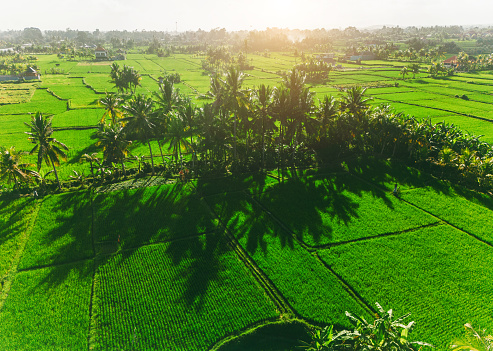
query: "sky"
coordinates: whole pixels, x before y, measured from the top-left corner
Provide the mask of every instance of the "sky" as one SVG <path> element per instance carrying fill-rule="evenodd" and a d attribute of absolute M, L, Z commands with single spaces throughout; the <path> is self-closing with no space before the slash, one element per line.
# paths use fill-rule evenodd
<path fill-rule="evenodd" d="M 102 31 L 115 30 L 152 30 L 163 31 L 210 30 L 216 28 L 224 28 L 228 31 L 245 30 L 263 30 L 269 27 L 297 29 L 336 28 L 343 29 L 349 26 L 364 28 L 381 25 L 406 27 L 411 26 L 454 25 L 493 25 L 493 1 L 489 0 L 461 1 L 453 0 L 309 0 L 181 0 L 7 0 L 2 5 L 2 19 L 0 23 L 0 31 L 19 30 L 29 27 L 36 27 L 45 30 L 68 29 L 90 31 L 97 29 Z"/>

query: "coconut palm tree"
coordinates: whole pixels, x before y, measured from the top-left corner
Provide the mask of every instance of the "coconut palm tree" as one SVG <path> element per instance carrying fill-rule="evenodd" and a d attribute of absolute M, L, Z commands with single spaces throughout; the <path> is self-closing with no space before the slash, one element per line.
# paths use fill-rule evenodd
<path fill-rule="evenodd" d="M 325 95 L 322 101 L 319 100 L 319 106 L 316 114 L 321 124 L 322 132 L 323 137 L 327 137 L 328 128 L 337 116 L 339 112 L 339 102 L 331 95 Z"/>
<path fill-rule="evenodd" d="M 103 156 L 107 164 L 108 163 L 121 163 L 123 175 L 126 175 L 126 173 L 124 161 L 129 152 L 128 148 L 132 142 L 126 138 L 123 125 L 118 124 L 112 124 L 108 125 L 101 125 L 97 133 L 97 136 L 99 140 L 95 145 L 103 148 Z M 89 156 L 91 167 L 94 160 L 93 156 Z M 86 153 L 83 157 L 87 155 Z M 91 168 L 92 173 L 92 167 Z"/>
<path fill-rule="evenodd" d="M 197 121 L 196 121 L 198 110 L 191 100 L 188 98 L 178 107 L 177 111 L 182 121 L 186 123 L 187 127 L 186 127 L 190 137 L 190 144 L 193 153 L 192 160 L 193 164 L 195 161 L 195 153 L 194 151 L 196 147 L 194 143 L 193 136 Z"/>
<path fill-rule="evenodd" d="M 254 109 L 256 117 L 254 124 L 261 133 L 262 161 L 262 167 L 265 167 L 265 137 L 267 132 L 275 128 L 275 124 L 273 118 L 271 118 L 271 105 L 273 102 L 273 90 L 270 86 L 266 86 L 262 83 L 254 92 Z"/>
<path fill-rule="evenodd" d="M 99 104 L 105 108 L 105 112 L 101 118 L 100 123 L 105 123 L 105 120 L 108 115 L 111 119 L 111 124 L 115 124 L 118 118 L 119 118 L 123 115 L 119 109 L 122 99 L 118 97 L 118 95 L 111 93 L 106 92 L 105 97 L 99 100 Z"/>
<path fill-rule="evenodd" d="M 98 157 L 97 156 L 96 157 L 97 153 L 93 153 L 90 155 L 86 153 L 85 154 L 81 156 L 80 162 L 85 161 L 89 162 L 90 164 L 90 168 L 92 177 L 94 178 L 94 168 L 93 163 L 99 164 L 98 163 L 100 162 Z"/>
<path fill-rule="evenodd" d="M 358 116 L 367 109 L 372 98 L 368 98 L 364 95 L 367 89 L 360 86 L 356 86 L 358 87 L 353 87 L 346 91 L 346 95 L 342 97 L 341 105 L 341 109 L 347 111 L 353 115 Z"/>
<path fill-rule="evenodd" d="M 17 152 L 13 146 L 9 148 L 0 148 L 0 180 L 6 181 L 9 185 L 13 180 L 14 184 L 14 188 L 18 186 L 21 181 L 25 182 L 29 181 L 33 177 L 39 178 L 39 174 L 35 171 L 29 169 L 27 168 L 35 165 L 27 163 L 20 163 L 21 157 L 25 152 L 18 151 Z"/>
<path fill-rule="evenodd" d="M 234 144 L 233 149 L 234 159 L 237 160 L 237 123 L 238 113 L 240 106 L 243 102 L 245 96 L 242 87 L 243 82 L 245 77 L 243 73 L 237 68 L 231 65 L 224 76 L 224 82 L 225 96 L 227 97 L 226 104 L 228 110 L 234 114 L 233 118 L 233 140 Z"/>
<path fill-rule="evenodd" d="M 412 63 L 414 64 L 409 65 L 409 69 L 413 75 L 413 79 L 415 79 L 415 75 L 418 74 L 419 74 L 421 66 L 417 63 Z"/>
<path fill-rule="evenodd" d="M 403 67 L 400 72 L 400 73 L 403 77 L 403 80 L 405 80 L 405 76 L 409 74 L 408 69 L 407 67 Z"/>
<path fill-rule="evenodd" d="M 165 135 L 165 143 L 169 143 L 169 150 L 173 149 L 173 155 L 174 155 L 176 164 L 178 164 L 178 159 L 182 160 L 182 151 L 193 151 L 192 146 L 187 139 L 190 135 L 190 130 L 186 123 L 178 113 L 173 113 L 173 116 L 170 121 L 168 130 Z"/>
<path fill-rule="evenodd" d="M 128 101 L 129 102 L 121 107 L 124 109 L 126 116 L 120 120 L 125 123 L 124 132 L 128 135 L 135 134 L 141 134 L 148 145 L 150 154 L 152 170 L 152 174 L 154 177 L 155 172 L 154 168 L 153 155 L 150 141 L 157 123 L 157 114 L 153 109 L 153 100 L 145 95 L 138 94 Z"/>
<path fill-rule="evenodd" d="M 56 167 L 60 165 L 60 158 L 66 161 L 67 157 L 64 151 L 68 151 L 68 147 L 64 144 L 52 137 L 53 131 L 51 117 L 46 118 L 38 111 L 31 119 L 30 123 L 25 123 L 26 126 L 30 128 L 30 132 L 25 133 L 29 135 L 28 139 L 31 143 L 36 144 L 29 153 L 30 154 L 38 153 L 37 166 L 39 172 L 43 159 L 47 165 L 52 166 L 59 188 L 61 187 L 57 172 Z"/>

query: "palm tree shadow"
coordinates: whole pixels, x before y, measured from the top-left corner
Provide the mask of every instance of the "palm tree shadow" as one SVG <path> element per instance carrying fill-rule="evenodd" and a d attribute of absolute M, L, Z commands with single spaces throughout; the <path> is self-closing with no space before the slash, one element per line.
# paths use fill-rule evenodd
<path fill-rule="evenodd" d="M 269 191 L 265 192 L 260 196 L 259 201 L 265 208 L 269 212 L 300 240 L 309 243 L 329 242 L 333 240 L 333 234 L 332 221 L 342 222 L 347 226 L 354 218 L 358 218 L 358 203 L 343 193 L 345 185 L 340 179 L 336 182 L 325 179 L 321 181 L 306 181 L 301 178 L 290 178 L 285 182 L 273 187 Z M 330 216 L 329 222 L 325 217 Z"/>
<path fill-rule="evenodd" d="M 46 267 L 50 267 L 50 273 L 40 282 L 48 287 L 58 286 L 63 283 L 72 270 L 77 270 L 81 277 L 88 273 L 84 264 L 70 264 L 75 262 L 84 261 L 94 258 L 91 233 L 92 219 L 91 193 L 87 191 L 59 195 L 49 198 L 45 198 L 42 205 L 45 209 L 41 208 L 29 240 L 20 262 L 21 269 L 26 270 Z M 43 210 L 55 214 L 54 222 L 54 226 L 45 222 Z M 34 260 L 25 256 L 35 256 Z"/>
<path fill-rule="evenodd" d="M 184 289 L 181 295 L 181 299 L 188 307 L 199 311 L 203 309 L 205 303 L 208 290 L 215 284 L 219 283 L 222 279 L 222 275 L 228 271 L 228 266 L 223 263 L 222 256 L 232 248 L 226 242 L 222 229 L 218 228 L 212 233 L 206 234 L 181 241 L 174 241 L 169 243 L 166 250 L 166 254 L 171 258 L 173 263 L 178 269 L 172 280 L 183 283 Z"/>

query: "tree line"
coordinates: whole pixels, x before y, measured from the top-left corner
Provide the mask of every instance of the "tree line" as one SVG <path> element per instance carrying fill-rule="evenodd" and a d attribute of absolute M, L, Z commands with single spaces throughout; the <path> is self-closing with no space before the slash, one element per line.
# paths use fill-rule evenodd
<path fill-rule="evenodd" d="M 318 100 L 306 84 L 307 75 L 300 64 L 284 75 L 282 85 L 274 87 L 262 85 L 249 89 L 244 87 L 245 76 L 238 67 L 231 66 L 223 72 L 211 75 L 208 102 L 199 107 L 175 87 L 176 77 L 167 76 L 160 82 L 158 91 L 148 95 L 135 92 L 140 82 L 140 74 L 131 68 L 121 68 L 115 63 L 110 76 L 119 93 L 108 93 L 99 101 L 105 110 L 96 133 L 97 145 L 104 153 L 101 161 L 96 154 L 82 156 L 90 165 L 92 179 L 109 175 L 126 176 L 128 171 L 125 165 L 134 160 L 138 161 L 138 171 L 153 175 L 164 171 L 171 176 L 186 171 L 196 175 L 254 172 L 278 169 L 281 182 L 289 168 L 321 167 L 339 163 L 346 158 L 370 155 L 387 158 L 397 158 L 435 174 L 474 188 L 491 190 L 493 175 L 493 153 L 490 145 L 480 140 L 480 137 L 466 134 L 453 125 L 422 120 L 396 112 L 388 105 L 374 106 L 364 87 L 351 87 L 338 98 L 328 95 Z M 29 138 L 35 145 L 30 154 L 38 153 L 37 172 L 21 161 L 22 154 L 11 147 L 1 149 L 0 178 L 16 187 L 42 177 L 39 173 L 43 161 L 52 168 L 60 187 L 56 167 L 66 156 L 67 147 L 52 137 L 51 119 L 37 113 L 27 125 Z M 130 146 L 135 142 L 145 144 L 149 150 L 149 157 L 131 157 Z M 122 87 L 119 75 L 126 76 L 128 83 Z M 159 150 L 154 150 L 152 145 L 157 143 Z"/>

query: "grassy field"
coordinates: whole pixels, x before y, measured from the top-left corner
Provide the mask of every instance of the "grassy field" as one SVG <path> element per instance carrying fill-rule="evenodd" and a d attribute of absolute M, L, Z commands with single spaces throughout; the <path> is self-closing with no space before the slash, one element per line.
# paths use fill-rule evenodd
<path fill-rule="evenodd" d="M 493 253 L 490 220 L 493 203 L 489 197 L 443 183 L 404 165 L 381 160 L 347 163 L 340 172 L 310 170 L 290 176 L 282 183 L 270 175 L 246 175 L 208 181 L 203 179 L 187 184 L 158 184 L 158 178 L 86 191 L 50 196 L 36 200 L 3 201 L 0 228 L 7 240 L 0 241 L 4 287 L 0 301 L 0 347 L 5 350 L 64 349 L 71 345 L 98 350 L 135 348 L 145 350 L 170 346 L 178 350 L 207 350 L 241 333 L 269 322 L 290 320 L 294 317 L 316 324 L 335 324 L 338 328 L 350 326 L 344 314 L 346 310 L 370 318 L 375 300 L 399 314 L 410 312 L 417 323 L 415 338 L 434 343 L 441 351 L 461 333 L 463 323 L 470 322 L 484 326 L 491 325 L 491 291 L 489 259 Z M 401 198 L 390 195 L 394 182 L 401 186 Z M 276 351 L 274 338 L 268 349 Z M 233 344 L 226 344 L 225 349 L 234 349 Z M 252 338 L 244 338 L 250 346 Z M 265 347 L 266 339 L 258 340 Z"/>
<path fill-rule="evenodd" d="M 460 333 L 466 321 L 486 327 L 493 325 L 489 260 L 493 243 L 491 219 L 493 208 L 491 199 L 439 181 L 407 166 L 383 160 L 350 161 L 337 172 L 313 170 L 290 175 L 281 184 L 274 173 L 195 180 L 189 183 L 166 184 L 166 178 L 139 179 L 119 186 L 13 201 L 0 199 L 0 350 L 18 350 L 163 348 L 204 350 L 267 321 L 281 322 L 296 317 L 312 323 L 349 327 L 344 310 L 370 317 L 375 300 L 399 314 L 410 312 L 416 321 L 417 338 L 434 343 L 441 350 Z M 67 180 L 74 170 L 89 174 L 89 163 L 79 163 L 83 153 L 100 152 L 93 137 L 95 127 L 105 111 L 96 102 L 104 91 L 115 91 L 109 80 L 109 62 L 82 62 L 59 60 L 54 56 L 40 56 L 38 62 L 42 72 L 58 65 L 66 74 L 56 75 L 44 74 L 40 83 L 0 84 L 0 145 L 29 151 L 32 147 L 25 134 L 31 113 L 39 111 L 52 116 L 56 138 L 69 146 L 68 159 L 59 169 L 60 178 Z M 399 72 L 403 63 L 369 62 L 361 66 L 346 64 L 343 70 L 331 71 L 328 83 L 311 87 L 319 99 L 325 94 L 341 95 L 337 87 L 366 85 L 375 105 L 387 103 L 405 114 L 451 123 L 493 142 L 493 106 L 493 74 L 486 72 L 434 79 L 424 73 L 402 80 Z M 130 54 L 124 64 L 134 66 L 143 76 L 140 93 L 149 94 L 159 89 L 155 79 L 165 72 L 181 73 L 180 91 L 195 99 L 209 89 L 209 76 L 202 71 L 200 57 L 179 54 L 161 59 L 154 55 Z M 244 86 L 279 85 L 281 74 L 300 60 L 291 54 L 273 53 L 266 55 L 248 54 L 248 59 L 255 68 L 249 72 Z M 131 145 L 132 155 L 149 155 L 147 144 L 135 143 Z M 402 189 L 400 199 L 391 194 L 395 183 Z M 35 156 L 28 156 L 26 162 L 35 162 Z M 156 156 L 159 145 L 152 143 Z"/>

